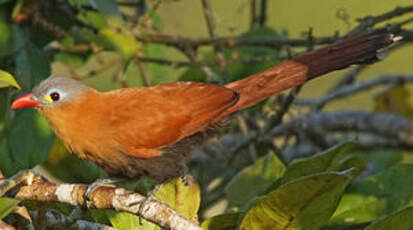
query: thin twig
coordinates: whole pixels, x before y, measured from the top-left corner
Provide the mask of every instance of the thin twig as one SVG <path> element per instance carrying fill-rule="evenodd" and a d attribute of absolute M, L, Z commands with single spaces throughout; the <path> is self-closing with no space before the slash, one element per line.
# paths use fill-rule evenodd
<path fill-rule="evenodd" d="M 217 37 L 216 26 L 216 25 L 213 13 L 209 0 L 201 0 L 203 7 L 204 16 L 207 23 L 207 26 L 210 37 L 213 38 Z M 226 69 L 227 62 L 226 62 L 222 47 L 218 45 L 215 45 L 214 48 L 215 56 L 217 57 L 219 65 L 221 71 L 224 75 L 226 80 L 228 80 L 230 76 L 229 77 L 229 72 L 227 68 Z"/>
<path fill-rule="evenodd" d="M 0 196 L 1 198 L 4 194 L 18 185 L 22 183 L 30 185 L 31 184 L 35 181 L 38 180 L 42 180 L 42 179 L 38 174 L 31 170 L 28 170 L 24 171 L 20 171 L 20 172 L 5 180 L 0 183 Z"/>
<path fill-rule="evenodd" d="M 185 45 L 189 45 L 194 47 L 207 46 L 217 46 L 215 45 L 232 47 L 241 46 L 264 46 L 276 48 L 280 48 L 284 46 L 299 47 L 304 47 L 308 46 L 308 39 L 296 39 L 274 38 L 248 38 L 244 36 L 230 36 L 226 37 L 204 38 L 189 38 L 181 36 L 169 35 L 162 35 L 135 35 L 136 39 L 141 42 L 158 43 L 170 46 L 181 47 Z M 339 40 L 341 38 L 336 35 L 323 37 L 313 38 L 313 45 L 321 45 L 330 44 Z"/>
<path fill-rule="evenodd" d="M 331 93 L 345 86 L 352 85 L 358 75 L 364 70 L 365 70 L 368 65 L 358 65 L 353 68 L 349 69 L 339 80 L 329 91 L 329 93 Z"/>
<path fill-rule="evenodd" d="M 152 84 L 152 79 L 149 73 L 146 69 L 146 68 L 140 60 L 141 59 L 136 58 L 135 61 L 136 64 L 140 72 L 140 77 L 141 75 L 142 81 L 144 86 L 151 86 Z"/>
<path fill-rule="evenodd" d="M 258 20 L 259 25 L 260 27 L 264 27 L 266 23 L 267 19 L 267 0 L 261 0 L 260 13 Z"/>
<path fill-rule="evenodd" d="M 330 102 L 347 96 L 352 96 L 356 93 L 375 87 L 381 85 L 394 84 L 409 83 L 413 83 L 413 76 L 409 75 L 382 75 L 371 80 L 343 87 L 324 96 L 320 98 L 312 99 L 296 99 L 293 104 L 309 106 L 316 108 L 317 107 L 321 107 Z"/>
<path fill-rule="evenodd" d="M 392 18 L 400 16 L 408 13 L 413 12 L 413 6 L 409 6 L 405 7 L 397 7 L 393 10 L 376 16 L 368 16 L 361 19 L 358 19 L 359 23 L 359 25 L 352 29 L 345 37 L 349 37 L 362 32 L 368 29 L 381 22 L 392 19 Z"/>

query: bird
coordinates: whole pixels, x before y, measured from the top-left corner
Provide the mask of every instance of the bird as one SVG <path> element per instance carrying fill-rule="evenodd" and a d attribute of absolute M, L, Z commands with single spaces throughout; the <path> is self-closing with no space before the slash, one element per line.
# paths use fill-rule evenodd
<path fill-rule="evenodd" d="M 298 56 L 261 72 L 225 85 L 220 85 L 198 82 L 176 82 L 147 87 L 125 88 L 104 92 L 100 92 L 78 81 L 65 77 L 50 77 L 44 80 L 29 93 L 18 98 L 12 104 L 12 110 L 32 106 L 46 118 L 57 135 L 69 150 L 82 158 L 94 162 L 111 176 L 133 178 L 148 176 L 155 179 L 157 183 L 163 183 L 180 176 L 185 172 L 185 161 L 196 146 L 204 141 L 203 133 L 215 128 L 227 117 L 235 112 L 254 105 L 271 96 L 329 72 L 345 68 L 351 65 L 371 63 L 378 60 L 378 53 L 398 39 L 386 28 L 373 30 Z"/>

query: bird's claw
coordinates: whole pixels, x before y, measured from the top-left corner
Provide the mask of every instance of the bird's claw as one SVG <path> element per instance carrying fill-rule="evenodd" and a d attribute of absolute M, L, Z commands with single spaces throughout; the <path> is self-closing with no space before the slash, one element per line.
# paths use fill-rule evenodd
<path fill-rule="evenodd" d="M 184 186 L 188 186 L 189 184 L 189 183 L 185 175 L 184 175 L 180 177 Z"/>
<path fill-rule="evenodd" d="M 119 182 L 119 179 L 117 178 L 102 178 L 95 180 L 93 183 L 88 186 L 84 195 L 83 196 L 84 199 L 88 208 L 90 207 L 90 203 L 91 199 L 90 200 L 91 195 L 97 188 L 102 187 L 116 187 L 115 183 Z"/>

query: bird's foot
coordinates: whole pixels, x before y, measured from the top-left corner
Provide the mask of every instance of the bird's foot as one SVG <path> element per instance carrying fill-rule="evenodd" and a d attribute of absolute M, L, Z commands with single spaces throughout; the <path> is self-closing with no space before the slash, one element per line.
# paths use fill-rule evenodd
<path fill-rule="evenodd" d="M 186 175 L 184 175 L 179 178 L 181 179 L 184 186 L 188 186 L 189 184 L 188 179 L 187 181 Z"/>
<path fill-rule="evenodd" d="M 96 180 L 93 183 L 89 185 L 83 197 L 86 203 L 86 206 L 89 207 L 90 205 L 90 197 L 91 195 L 97 188 L 102 187 L 116 187 L 115 183 L 122 181 L 122 179 L 118 178 L 100 178 Z"/>
<path fill-rule="evenodd" d="M 159 202 L 163 202 L 155 196 L 156 194 L 159 190 L 163 184 L 157 184 L 155 187 L 147 197 L 137 203 L 139 203 L 138 215 L 139 217 L 139 224 L 142 225 L 142 212 L 144 207 L 146 203 L 152 200 L 155 200 Z"/>

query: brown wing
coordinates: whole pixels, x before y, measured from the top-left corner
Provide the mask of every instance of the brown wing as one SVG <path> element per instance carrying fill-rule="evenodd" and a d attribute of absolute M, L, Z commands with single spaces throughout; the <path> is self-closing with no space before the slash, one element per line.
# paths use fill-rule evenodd
<path fill-rule="evenodd" d="M 106 93 L 104 97 L 109 109 L 105 112 L 114 133 L 112 134 L 125 153 L 138 157 L 149 158 L 160 154 L 157 149 L 173 144 L 183 138 L 191 135 L 203 129 L 207 126 L 209 121 L 213 119 L 236 102 L 238 95 L 231 90 L 224 87 L 208 84 L 193 82 L 178 82 L 147 88 L 141 88 L 123 89 Z"/>

